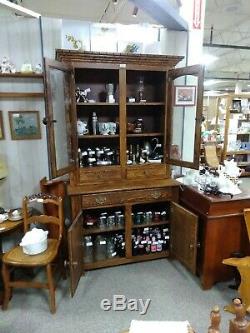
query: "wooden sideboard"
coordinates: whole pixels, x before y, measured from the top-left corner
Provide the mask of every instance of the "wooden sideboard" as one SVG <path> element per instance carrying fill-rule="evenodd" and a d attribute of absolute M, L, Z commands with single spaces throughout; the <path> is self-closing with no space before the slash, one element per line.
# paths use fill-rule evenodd
<path fill-rule="evenodd" d="M 242 189 L 242 193 L 231 198 L 227 195 L 223 195 L 219 197 L 211 195 L 206 195 L 195 187 L 187 186 L 181 187 L 180 194 L 180 204 L 199 216 L 198 224 L 197 261 L 196 272 L 200 277 L 202 286 L 205 290 L 211 288 L 215 282 L 228 280 L 233 277 L 233 272 L 232 268 L 222 264 L 222 260 L 232 256 L 232 252 L 239 251 L 245 255 L 250 253 L 250 248 L 243 213 L 244 208 L 250 207 L 250 191 L 247 191 L 246 184 Z"/>

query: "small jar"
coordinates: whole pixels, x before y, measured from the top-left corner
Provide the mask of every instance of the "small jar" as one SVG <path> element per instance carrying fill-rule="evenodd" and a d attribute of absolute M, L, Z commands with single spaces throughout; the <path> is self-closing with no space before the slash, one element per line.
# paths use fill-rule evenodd
<path fill-rule="evenodd" d="M 142 118 L 139 118 L 135 120 L 134 123 L 134 131 L 132 132 L 137 133 L 142 133 L 144 129 L 144 125 L 143 120 Z"/>

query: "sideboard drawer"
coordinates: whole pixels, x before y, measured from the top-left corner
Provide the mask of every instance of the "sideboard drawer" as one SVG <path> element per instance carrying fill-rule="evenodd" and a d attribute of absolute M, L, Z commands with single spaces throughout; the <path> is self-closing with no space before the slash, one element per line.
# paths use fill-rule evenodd
<path fill-rule="evenodd" d="M 124 193 L 124 199 L 126 203 L 130 203 L 132 204 L 140 202 L 151 202 L 165 200 L 171 200 L 172 198 L 172 192 L 171 188 L 154 188 L 152 189 L 138 190 L 130 191 L 126 191 L 126 193 Z"/>
<path fill-rule="evenodd" d="M 122 192 L 120 192 L 104 193 L 106 192 L 99 194 L 94 194 L 82 195 L 82 206 L 83 208 L 100 207 L 104 206 L 102 207 L 113 205 L 119 205 L 124 204 L 124 197 Z"/>
<path fill-rule="evenodd" d="M 94 194 L 82 195 L 82 207 L 84 208 L 112 206 L 115 205 L 119 206 L 120 205 L 141 203 L 152 202 L 166 200 L 172 200 L 173 198 L 172 188 L 171 187 L 167 188 L 157 188 L 141 190 L 137 190 L 117 191 L 110 193 L 104 192 L 106 193 Z"/>

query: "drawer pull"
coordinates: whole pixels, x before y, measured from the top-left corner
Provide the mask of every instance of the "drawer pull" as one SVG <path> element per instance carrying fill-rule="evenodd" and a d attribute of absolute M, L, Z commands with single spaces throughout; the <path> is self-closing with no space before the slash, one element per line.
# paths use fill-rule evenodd
<path fill-rule="evenodd" d="M 151 197 L 155 199 L 157 199 L 161 197 L 161 192 L 159 191 L 155 191 L 151 192 Z"/>
<path fill-rule="evenodd" d="M 102 205 L 107 201 L 107 198 L 103 196 L 99 196 L 98 198 L 97 196 L 95 200 L 97 204 Z"/>

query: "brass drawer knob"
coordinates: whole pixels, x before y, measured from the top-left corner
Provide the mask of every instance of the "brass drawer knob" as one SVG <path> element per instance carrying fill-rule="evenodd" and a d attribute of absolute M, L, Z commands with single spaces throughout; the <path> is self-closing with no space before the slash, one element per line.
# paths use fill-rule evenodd
<path fill-rule="evenodd" d="M 97 204 L 102 205 L 107 201 L 107 198 L 104 196 L 98 196 L 98 198 L 97 196 L 95 200 Z"/>
<path fill-rule="evenodd" d="M 155 199 L 157 199 L 161 197 L 161 192 L 159 191 L 155 191 L 151 192 L 151 197 Z"/>

